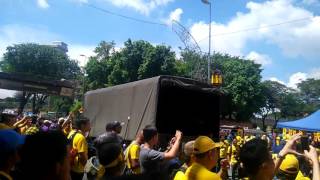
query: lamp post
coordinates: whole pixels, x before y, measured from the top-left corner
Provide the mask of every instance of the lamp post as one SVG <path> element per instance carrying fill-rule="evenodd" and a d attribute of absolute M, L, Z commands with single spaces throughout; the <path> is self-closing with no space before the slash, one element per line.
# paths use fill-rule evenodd
<path fill-rule="evenodd" d="M 84 97 L 85 89 L 85 79 L 86 75 L 85 66 L 87 62 L 88 57 L 86 55 L 82 54 L 79 55 L 84 58 L 84 63 L 82 67 L 81 68 L 83 72 L 84 77 L 83 78 L 83 95 Z"/>
<path fill-rule="evenodd" d="M 208 81 L 209 84 L 211 80 L 210 79 L 210 69 L 211 59 L 210 55 L 211 51 L 211 2 L 208 0 L 201 0 L 203 3 L 209 5 L 209 43 L 208 58 L 208 75 L 207 73 L 208 77 L 207 75 Z"/>

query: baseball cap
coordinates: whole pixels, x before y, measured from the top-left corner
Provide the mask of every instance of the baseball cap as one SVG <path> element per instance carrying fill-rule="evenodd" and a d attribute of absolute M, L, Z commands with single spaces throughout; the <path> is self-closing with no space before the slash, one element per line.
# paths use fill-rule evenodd
<path fill-rule="evenodd" d="M 25 136 L 20 135 L 20 134 L 13 130 L 5 129 L 7 130 L 0 130 L 0 150 L 1 148 L 0 152 L 11 152 L 16 150 L 20 145 L 24 144 L 25 138 Z"/>
<path fill-rule="evenodd" d="M 215 148 L 221 147 L 223 145 L 220 143 L 216 143 L 210 138 L 206 136 L 200 136 L 195 140 L 193 148 L 193 153 L 195 154 L 199 154 L 204 153 Z"/>
<path fill-rule="evenodd" d="M 124 125 L 124 122 L 114 121 L 113 122 L 107 123 L 106 128 L 106 130 L 113 130 Z"/>
<path fill-rule="evenodd" d="M 184 154 L 187 156 L 191 156 L 191 155 L 193 152 L 194 141 L 195 142 L 194 140 L 192 141 L 187 142 L 184 146 Z"/>
<path fill-rule="evenodd" d="M 287 154 L 289 155 L 286 155 L 284 160 L 282 162 L 279 168 L 279 169 L 285 173 L 290 174 L 297 174 L 299 170 L 299 162 L 297 158 L 293 155 L 291 154 Z"/>

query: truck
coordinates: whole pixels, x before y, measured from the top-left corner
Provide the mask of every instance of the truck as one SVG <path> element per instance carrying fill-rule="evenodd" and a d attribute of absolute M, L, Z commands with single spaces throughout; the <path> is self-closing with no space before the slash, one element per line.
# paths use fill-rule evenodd
<path fill-rule="evenodd" d="M 181 77 L 169 76 L 159 76 L 128 83 L 86 92 L 84 99 L 84 115 L 91 120 L 91 135 L 96 136 L 105 132 L 105 127 L 108 122 L 116 121 L 123 122 L 122 132 L 119 134 L 127 140 L 131 140 L 135 139 L 136 134 L 147 125 L 151 125 L 156 126 L 160 134 L 174 134 L 176 129 L 181 130 L 185 136 L 192 136 L 205 135 L 213 137 L 215 139 L 219 139 L 219 130 L 221 103 L 223 101 L 224 93 L 221 89 L 212 85 L 191 79 Z"/>

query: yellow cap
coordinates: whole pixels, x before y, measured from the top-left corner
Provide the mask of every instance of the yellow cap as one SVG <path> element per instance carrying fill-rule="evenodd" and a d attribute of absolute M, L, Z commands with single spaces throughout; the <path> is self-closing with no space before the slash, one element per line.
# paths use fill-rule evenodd
<path fill-rule="evenodd" d="M 276 140 L 280 140 L 280 137 L 278 136 L 277 135 Z"/>
<path fill-rule="evenodd" d="M 297 158 L 293 155 L 292 154 L 288 154 L 282 162 L 280 166 L 280 170 L 288 174 L 297 174 L 299 170 L 299 162 Z"/>
<path fill-rule="evenodd" d="M 200 136 L 195 140 L 193 148 L 194 150 L 194 154 L 199 154 L 204 153 L 215 148 L 220 147 L 223 145 L 220 143 L 216 143 L 210 138 L 206 136 Z"/>

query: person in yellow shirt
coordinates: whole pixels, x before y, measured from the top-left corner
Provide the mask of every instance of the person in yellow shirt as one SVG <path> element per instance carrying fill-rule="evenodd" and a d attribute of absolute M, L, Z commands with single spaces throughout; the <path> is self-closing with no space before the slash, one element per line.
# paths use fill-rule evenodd
<path fill-rule="evenodd" d="M 194 161 L 193 152 L 194 141 L 195 142 L 194 140 L 192 141 L 187 142 L 184 146 L 183 152 L 184 158 L 185 163 L 178 169 L 179 170 L 174 172 L 176 172 L 173 179 L 176 180 L 186 180 L 185 171 L 186 173 L 187 168 L 191 166 Z"/>
<path fill-rule="evenodd" d="M 228 148 L 227 154 L 228 160 L 230 163 L 229 176 L 232 176 L 234 178 L 235 174 L 236 176 L 236 172 L 238 165 L 238 156 L 240 149 L 239 142 L 237 138 L 235 138 L 232 143 Z"/>
<path fill-rule="evenodd" d="M 222 144 L 218 143 L 215 143 L 213 140 L 206 136 L 200 136 L 195 140 L 193 149 L 194 159 L 194 163 L 187 169 L 185 174 L 186 180 L 220 180 L 226 173 L 226 168 L 225 164 L 227 163 L 222 163 L 223 165 L 219 173 L 217 174 L 210 171 L 214 167 L 218 164 L 217 163 L 219 156 L 219 152 L 218 148 L 220 148 Z"/>
<path fill-rule="evenodd" d="M 140 146 L 144 143 L 143 139 L 143 135 L 140 131 L 137 135 L 136 139 L 129 145 L 125 152 L 125 158 L 126 162 L 127 170 L 126 174 L 139 174 L 141 173 L 139 159 L 140 150 Z"/>
<path fill-rule="evenodd" d="M 228 141 L 226 140 L 223 139 L 225 138 L 221 138 L 220 141 L 221 145 L 220 150 L 220 159 L 224 159 L 227 158 L 227 152 L 228 148 L 229 144 L 228 146 Z"/>
<path fill-rule="evenodd" d="M 87 118 L 81 117 L 79 117 L 79 118 L 75 120 L 73 128 L 75 128 L 69 133 L 68 138 L 69 140 L 72 144 L 72 149 L 74 156 L 73 158 L 71 154 L 70 160 L 72 161 L 71 164 L 71 174 L 72 180 L 82 180 L 84 173 L 84 167 L 88 159 L 88 146 L 85 135 L 90 131 L 90 122 Z"/>

